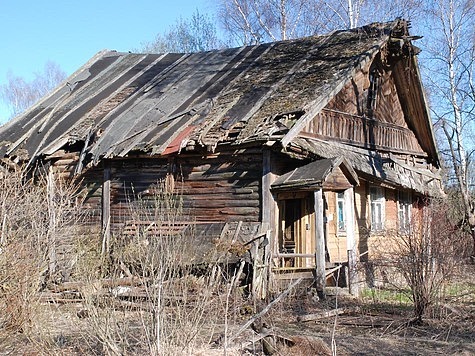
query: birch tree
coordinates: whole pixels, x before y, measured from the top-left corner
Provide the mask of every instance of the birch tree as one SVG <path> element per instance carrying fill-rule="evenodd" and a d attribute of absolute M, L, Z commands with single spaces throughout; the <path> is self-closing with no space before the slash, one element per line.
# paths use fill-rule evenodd
<path fill-rule="evenodd" d="M 159 33 L 153 41 L 142 44 L 141 52 L 154 53 L 174 52 L 183 53 L 190 53 L 211 50 L 225 47 L 225 43 L 219 39 L 216 26 L 214 21 L 210 16 L 202 14 L 197 9 L 189 19 L 179 18 L 168 30 L 163 33 Z"/>
<path fill-rule="evenodd" d="M 26 110 L 29 107 L 50 91 L 54 89 L 60 82 L 66 79 L 66 73 L 61 69 L 59 65 L 50 61 L 45 64 L 43 71 L 35 73 L 34 79 L 30 81 L 15 75 L 10 71 L 7 75 L 7 83 L 0 86 L 0 98 L 9 108 L 11 113 L 11 117 L 15 116 Z"/>
<path fill-rule="evenodd" d="M 464 217 L 462 223 L 469 227 L 473 241 L 474 255 L 475 253 L 475 199 L 470 189 L 469 169 L 473 159 L 473 126 L 475 122 L 475 88 L 474 84 L 475 64 L 475 0 L 437 0 L 430 3 L 428 11 L 430 15 L 428 25 L 432 30 L 425 42 L 426 52 L 425 59 L 428 64 L 426 77 L 432 101 L 431 108 L 435 125 L 443 139 L 439 143 L 442 155 L 449 167 L 450 177 L 449 184 L 457 187 L 460 194 Z"/>
<path fill-rule="evenodd" d="M 218 5 L 218 18 L 225 32 L 235 43 L 247 45 L 271 41 L 283 40 L 318 34 L 327 33 L 334 30 L 354 28 L 364 23 L 393 20 L 397 17 L 412 18 L 420 11 L 423 0 L 397 0 L 389 1 L 367 0 L 216 0 Z"/>

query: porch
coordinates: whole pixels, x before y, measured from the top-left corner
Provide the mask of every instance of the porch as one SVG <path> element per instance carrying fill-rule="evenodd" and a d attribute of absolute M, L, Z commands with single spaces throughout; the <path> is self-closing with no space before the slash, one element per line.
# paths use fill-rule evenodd
<path fill-rule="evenodd" d="M 298 278 L 304 278 L 313 279 L 319 294 L 324 295 L 326 285 L 349 286 L 350 293 L 357 294 L 356 271 L 355 213 L 354 202 L 354 186 L 359 184 L 356 174 L 348 163 L 343 158 L 335 158 L 315 161 L 298 168 L 279 177 L 270 185 L 276 208 L 274 237 L 271 241 L 272 276 L 277 280 L 286 280 Z M 330 258 L 329 242 L 336 237 L 336 233 L 340 234 L 340 238 L 344 243 L 344 256 L 338 259 Z M 337 232 L 328 227 L 330 222 L 337 227 Z M 331 204 L 334 214 L 329 212 L 329 204 Z M 328 197 L 334 197 L 331 203 Z"/>

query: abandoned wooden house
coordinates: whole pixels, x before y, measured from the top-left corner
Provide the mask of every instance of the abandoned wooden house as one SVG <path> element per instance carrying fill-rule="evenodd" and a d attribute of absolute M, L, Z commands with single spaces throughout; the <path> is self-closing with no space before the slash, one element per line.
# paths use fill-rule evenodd
<path fill-rule="evenodd" d="M 414 202 L 423 197 L 441 195 L 439 161 L 430 118 L 417 63 L 418 48 L 413 45 L 406 21 L 397 20 L 313 37 L 191 54 L 141 54 L 101 51 L 55 90 L 21 115 L 0 128 L 0 153 L 3 160 L 51 167 L 51 171 L 64 177 L 77 177 L 88 191 L 87 206 L 104 236 L 140 228 L 140 222 L 133 220 L 127 207 L 138 197 L 147 198 L 158 181 L 165 179 L 167 188 L 180 193 L 188 215 L 186 224 L 165 227 L 177 233 L 193 225 L 197 241 L 213 243 L 220 239 L 234 240 L 255 250 L 254 279 L 310 277 L 323 289 L 329 269 L 348 266 L 350 290 L 357 280 L 355 265 L 362 258 L 371 259 L 371 242 L 391 229 L 407 231 L 411 223 L 411 210 L 419 206 Z"/>

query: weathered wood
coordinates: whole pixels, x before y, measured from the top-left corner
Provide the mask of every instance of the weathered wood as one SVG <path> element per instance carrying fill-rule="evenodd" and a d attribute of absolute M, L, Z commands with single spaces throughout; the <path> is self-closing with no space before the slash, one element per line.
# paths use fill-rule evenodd
<path fill-rule="evenodd" d="M 359 295 L 359 291 L 357 265 L 357 246 L 355 236 L 355 231 L 356 227 L 355 222 L 354 189 L 352 187 L 345 190 L 344 194 L 346 225 L 347 257 L 348 255 L 348 272 L 349 290 L 350 294 L 357 296 Z"/>
<path fill-rule="evenodd" d="M 352 308 L 340 308 L 322 312 L 303 315 L 297 317 L 297 321 L 302 322 L 314 321 L 317 320 L 335 316 L 345 314 L 353 313 L 358 311 L 359 309 L 358 307 L 354 307 Z"/>
<path fill-rule="evenodd" d="M 109 161 L 104 161 L 104 168 L 102 188 L 102 243 L 101 256 L 104 258 L 109 251 L 109 246 L 111 231 L 110 232 L 111 222 L 111 186 L 110 188 L 111 180 L 111 170 Z"/>
<path fill-rule="evenodd" d="M 145 282 L 144 278 L 132 277 L 124 277 L 122 278 L 111 278 L 94 281 L 89 283 L 80 281 L 76 282 L 63 282 L 62 284 L 52 287 L 52 290 L 56 292 L 73 291 L 77 291 L 82 288 L 83 288 L 89 284 L 97 283 L 101 285 L 102 287 L 106 287 L 110 288 L 120 286 L 132 286 L 139 285 Z"/>
<path fill-rule="evenodd" d="M 284 291 L 272 301 L 262 310 L 254 316 L 249 319 L 245 324 L 238 329 L 238 331 L 228 338 L 227 343 L 230 344 L 246 330 L 253 323 L 258 319 L 267 314 L 272 307 L 274 305 L 290 293 L 292 289 L 298 285 L 304 278 L 299 278 L 289 285 L 285 291 Z"/>
<path fill-rule="evenodd" d="M 48 240 L 48 252 L 49 272 L 50 276 L 55 275 L 57 266 L 56 244 L 57 226 L 56 215 L 55 192 L 55 186 L 54 175 L 52 166 L 50 166 L 48 170 L 47 181 L 47 202 L 49 219 Z"/>
<path fill-rule="evenodd" d="M 325 286 L 326 282 L 325 273 L 325 246 L 324 223 L 324 207 L 323 194 L 322 189 L 314 191 L 315 224 L 315 247 L 316 263 L 315 280 L 316 288 L 318 293 L 321 298 L 325 298 Z"/>
<path fill-rule="evenodd" d="M 262 222 L 267 228 L 270 226 L 272 213 L 271 208 L 272 204 L 271 181 L 271 154 L 270 150 L 263 150 L 262 177 Z"/>

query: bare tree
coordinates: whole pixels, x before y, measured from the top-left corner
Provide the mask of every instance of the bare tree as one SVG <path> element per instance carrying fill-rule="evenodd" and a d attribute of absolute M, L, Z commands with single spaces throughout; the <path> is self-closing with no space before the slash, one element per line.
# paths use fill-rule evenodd
<path fill-rule="evenodd" d="M 267 41 L 273 41 L 289 39 L 311 34 L 318 32 L 317 28 L 319 23 L 316 19 L 319 15 L 315 10 L 316 1 L 300 0 L 219 0 L 218 5 L 218 17 L 224 30 L 233 41 L 244 45 L 255 44 Z"/>
<path fill-rule="evenodd" d="M 444 286 L 448 284 L 463 260 L 461 256 L 466 245 L 467 237 L 451 220 L 447 213 L 451 208 L 449 201 L 444 199 L 439 200 L 435 199 L 430 202 L 420 201 L 416 204 L 411 219 L 411 229 L 403 233 L 395 231 L 389 232 L 384 239 L 375 244 L 376 257 L 375 262 L 376 266 L 386 272 L 391 273 L 391 285 L 404 291 L 409 286 L 410 296 L 414 305 L 414 322 L 418 324 L 422 322 L 428 308 L 435 304 Z M 403 277 L 405 284 L 397 278 L 399 276 Z"/>
<path fill-rule="evenodd" d="M 224 30 L 233 41 L 244 45 L 253 44 L 269 41 L 283 40 L 324 33 L 338 29 L 356 28 L 360 23 L 393 20 L 397 17 L 411 18 L 417 14 L 421 7 L 422 0 L 397 0 L 389 1 L 367 0 L 217 0 L 219 19 Z"/>
<path fill-rule="evenodd" d="M 470 229 L 473 241 L 473 251 L 475 255 L 475 200 L 470 188 L 469 170 L 474 150 L 471 140 L 475 114 L 475 94 L 473 78 L 475 71 L 475 31 L 475 2 L 471 0 L 438 0 L 430 3 L 429 14 L 433 31 L 426 41 L 426 47 L 430 62 L 430 75 L 426 76 L 432 98 L 432 111 L 436 126 L 444 138 L 440 144 L 442 153 L 448 165 L 453 184 L 459 188 L 464 214 L 464 222 Z"/>
<path fill-rule="evenodd" d="M 202 14 L 197 9 L 193 14 L 190 19 L 179 18 L 164 34 L 158 34 L 153 41 L 143 44 L 140 51 L 152 53 L 174 52 L 185 53 L 190 53 L 211 50 L 225 47 L 224 42 L 219 39 L 215 23 L 211 17 Z"/>
<path fill-rule="evenodd" d="M 62 70 L 58 64 L 48 61 L 44 67 L 43 72 L 36 72 L 33 80 L 28 81 L 21 77 L 14 75 L 11 71 L 7 75 L 7 83 L 3 85 L 0 85 L 0 97 L 10 109 L 11 117 L 15 116 L 26 110 L 29 107 L 54 88 L 67 77 L 66 73 Z"/>

